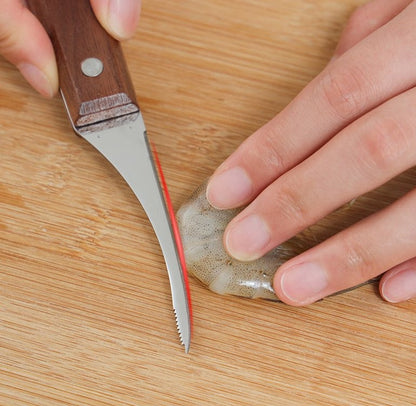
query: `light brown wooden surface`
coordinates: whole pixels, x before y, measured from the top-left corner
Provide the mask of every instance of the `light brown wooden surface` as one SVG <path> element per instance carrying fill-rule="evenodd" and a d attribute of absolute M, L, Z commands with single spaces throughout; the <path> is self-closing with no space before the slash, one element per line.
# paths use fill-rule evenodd
<path fill-rule="evenodd" d="M 283 304 L 216 296 L 191 278 L 194 313 L 194 335 L 190 353 L 185 355 L 178 342 L 164 263 L 155 236 L 137 200 L 112 167 L 88 144 L 73 134 L 59 99 L 45 100 L 33 92 L 10 64 L 0 61 L 0 405 L 402 405 L 416 404 L 415 301 L 393 306 L 383 302 L 372 285 L 304 308 L 292 308 Z M 123 45 L 151 139 L 157 146 L 176 209 L 190 193 L 244 139 L 283 108 L 327 63 L 350 12 L 364 0 L 296 0 L 180 1 L 144 0 L 140 29 L 134 39 Z M 346 224 L 402 195 L 415 184 L 416 171 L 410 171 L 360 202 L 361 212 L 350 212 L 344 219 Z"/>

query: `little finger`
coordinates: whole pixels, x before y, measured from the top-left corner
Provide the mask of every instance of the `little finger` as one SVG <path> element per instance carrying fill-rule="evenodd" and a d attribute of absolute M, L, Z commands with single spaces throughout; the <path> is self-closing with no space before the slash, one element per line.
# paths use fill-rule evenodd
<path fill-rule="evenodd" d="M 379 285 L 380 293 L 385 300 L 394 303 L 405 301 L 416 297 L 416 257 L 415 257 L 391 269 L 384 274 Z"/>

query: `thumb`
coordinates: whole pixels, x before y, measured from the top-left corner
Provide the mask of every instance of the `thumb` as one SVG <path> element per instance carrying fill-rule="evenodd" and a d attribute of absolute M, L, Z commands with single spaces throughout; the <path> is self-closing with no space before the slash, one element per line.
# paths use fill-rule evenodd
<path fill-rule="evenodd" d="M 115 38 L 119 40 L 127 39 L 132 36 L 137 26 L 139 18 L 141 6 L 141 0 L 91 0 L 91 5 L 97 18 L 106 30 Z"/>
<path fill-rule="evenodd" d="M 45 31 L 40 23 L 32 13 L 24 6 L 20 0 L 1 0 L 0 27 L 0 54 L 16 66 L 31 85 L 41 94 L 48 97 L 52 97 L 58 91 L 58 77 L 56 63 L 52 45 Z"/>

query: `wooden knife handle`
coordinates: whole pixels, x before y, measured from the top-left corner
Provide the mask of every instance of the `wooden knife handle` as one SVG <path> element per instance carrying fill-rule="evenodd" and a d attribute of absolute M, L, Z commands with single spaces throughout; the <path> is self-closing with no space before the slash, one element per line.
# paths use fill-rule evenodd
<path fill-rule="evenodd" d="M 82 126 L 94 124 L 111 118 L 115 118 L 138 110 L 134 89 L 128 71 L 121 47 L 119 42 L 114 39 L 101 27 L 92 10 L 89 0 L 27 0 L 28 7 L 38 18 L 44 26 L 51 39 L 56 54 L 61 91 L 74 127 L 78 128 Z"/>

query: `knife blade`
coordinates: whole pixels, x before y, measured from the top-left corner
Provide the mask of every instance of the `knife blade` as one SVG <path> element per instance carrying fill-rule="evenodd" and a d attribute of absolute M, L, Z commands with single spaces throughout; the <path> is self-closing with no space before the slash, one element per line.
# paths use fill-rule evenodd
<path fill-rule="evenodd" d="M 172 302 L 181 343 L 185 346 L 185 352 L 189 351 L 191 336 L 191 305 L 185 265 L 179 236 L 175 232 L 175 219 L 167 205 L 153 157 L 141 111 L 135 97 L 135 93 L 119 42 L 108 35 L 98 22 L 88 0 L 27 0 L 28 7 L 38 18 L 44 26 L 50 37 L 56 53 L 60 82 L 60 91 L 71 123 L 75 132 L 91 144 L 114 166 L 130 187 L 140 202 L 152 225 L 159 242 L 165 261 L 171 289 Z"/>

